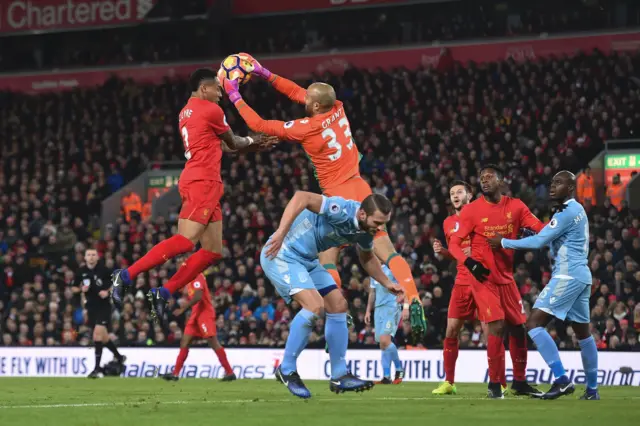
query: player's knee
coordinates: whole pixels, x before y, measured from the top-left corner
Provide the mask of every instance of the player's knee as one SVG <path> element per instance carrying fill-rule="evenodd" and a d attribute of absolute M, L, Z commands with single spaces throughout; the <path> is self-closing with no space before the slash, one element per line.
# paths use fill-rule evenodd
<path fill-rule="evenodd" d="M 389 335 L 383 335 L 381 336 L 380 337 L 380 346 L 381 350 L 385 350 L 390 346 L 391 342 L 391 336 Z"/>
<path fill-rule="evenodd" d="M 488 327 L 489 333 L 493 335 L 498 337 L 502 337 L 504 334 L 504 321 L 502 320 L 497 320 L 499 321 L 494 321 L 488 324 Z"/>
<path fill-rule="evenodd" d="M 325 316 L 325 309 L 324 304 L 319 304 L 313 306 L 309 309 L 316 317 L 321 318 Z"/>
<path fill-rule="evenodd" d="M 328 313 L 346 313 L 348 310 L 348 304 L 345 298 L 344 297 L 338 297 L 340 298 L 335 298 L 331 301 L 331 305 L 326 307 Z"/>
<path fill-rule="evenodd" d="M 459 335 L 460 328 L 456 326 L 448 325 L 446 329 L 445 336 L 447 338 L 453 338 L 457 339 Z"/>

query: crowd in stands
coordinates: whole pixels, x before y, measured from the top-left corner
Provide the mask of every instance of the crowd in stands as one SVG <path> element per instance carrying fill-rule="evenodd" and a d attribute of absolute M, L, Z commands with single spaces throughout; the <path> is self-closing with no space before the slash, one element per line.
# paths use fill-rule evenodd
<path fill-rule="evenodd" d="M 327 74 L 317 78 L 332 84 L 345 104 L 357 146 L 364 155 L 360 169 L 375 191 L 389 196 L 396 208 L 389 230 L 397 249 L 411 264 L 430 325 L 422 346 L 437 347 L 444 336 L 448 299 L 454 279 L 455 265 L 433 254 L 433 238 L 443 239 L 441 225 L 448 212 L 448 183 L 459 177 L 478 189 L 478 171 L 483 163 L 496 162 L 507 170 L 505 193 L 521 198 L 543 221 L 549 218 L 547 187 L 553 174 L 562 169 L 578 172 L 602 147 L 606 139 L 634 137 L 640 133 L 640 88 L 625 77 L 640 68 L 640 55 L 610 55 L 594 54 L 528 63 L 505 62 L 467 68 L 455 66 L 445 75 L 431 69 L 380 71 L 350 70 L 341 76 Z M 85 312 L 71 289 L 85 248 L 96 247 L 108 269 L 129 265 L 157 242 L 176 232 L 177 209 L 165 218 L 139 220 L 135 214 L 123 215 L 102 233 L 99 228 L 100 203 L 149 166 L 183 158 L 182 145 L 174 121 L 189 94 L 184 80 L 151 87 L 113 80 L 94 90 L 39 95 L 4 94 L 0 99 L 0 159 L 0 329 L 3 345 L 90 345 Z M 218 337 L 224 345 L 284 346 L 288 324 L 298 306 L 287 306 L 276 296 L 259 265 L 259 250 L 277 225 L 284 206 L 297 189 L 318 191 L 310 163 L 299 146 L 284 142 L 271 152 L 223 158 L 225 260 L 206 272 L 218 312 Z M 608 199 L 589 207 L 591 229 L 589 263 L 593 273 L 592 326 L 599 348 L 639 348 L 636 334 L 640 329 L 640 219 L 623 204 L 613 207 Z M 175 270 L 176 262 L 170 262 L 146 275 L 140 275 L 121 312 L 114 311 L 111 332 L 119 345 L 177 345 L 185 318 L 169 315 L 165 328 L 151 323 L 143 297 L 149 287 L 160 286 Z M 364 324 L 368 282 L 352 251 L 344 251 L 339 267 L 355 324 L 350 336 L 351 347 L 374 344 L 373 330 Z M 550 277 L 549 256 L 544 252 L 517 252 L 515 276 L 527 310 Z M 244 99 L 265 117 L 286 120 L 303 116 L 303 109 L 255 81 L 244 88 Z M 461 336 L 462 347 L 482 347 L 485 337 L 480 324 L 470 323 Z M 572 330 L 556 322 L 553 335 L 561 347 L 577 347 Z M 227 119 L 236 132 L 243 134 L 243 122 L 226 104 Z M 318 320 L 311 344 L 324 345 L 322 320 Z M 397 335 L 398 346 L 408 345 L 409 325 L 403 324 Z M 172 300 L 170 313 L 180 302 Z"/>
<path fill-rule="evenodd" d="M 570 32 L 618 27 L 639 24 L 637 11 L 629 9 L 626 21 L 614 19 L 613 8 L 606 2 L 599 7 L 588 6 L 582 0 L 571 0 L 559 3 L 552 0 L 543 0 L 510 4 L 507 8 L 503 2 L 470 0 L 389 7 L 361 8 L 336 12 L 309 13 L 302 15 L 283 15 L 233 18 L 225 21 L 207 16 L 204 1 L 192 0 L 175 2 L 162 2 L 150 13 L 148 22 L 137 26 L 91 31 L 89 37 L 78 37 L 76 32 L 66 32 L 17 36 L 12 37 L 12 43 L 0 43 L 0 66 L 4 71 L 63 68 L 213 59 L 241 51 L 264 55 L 292 52 L 304 52 L 372 46 L 411 44 L 476 38 Z"/>

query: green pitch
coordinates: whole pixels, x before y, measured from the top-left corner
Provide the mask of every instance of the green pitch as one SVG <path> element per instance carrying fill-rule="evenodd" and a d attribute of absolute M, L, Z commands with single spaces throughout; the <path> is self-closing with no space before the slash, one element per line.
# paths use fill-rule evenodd
<path fill-rule="evenodd" d="M 578 401 L 583 389 L 579 388 L 574 396 L 554 401 L 543 401 L 507 396 L 504 401 L 485 400 L 485 384 L 458 384 L 458 396 L 434 397 L 430 393 L 436 383 L 408 383 L 397 386 L 377 386 L 367 393 L 334 395 L 328 391 L 328 382 L 307 382 L 314 396 L 306 402 L 291 396 L 283 386 L 273 380 L 245 380 L 229 383 L 198 379 L 168 383 L 158 379 L 134 379 L 106 378 L 101 380 L 40 378 L 2 378 L 0 382 L 0 426 L 55 425 L 155 426 L 164 425 L 194 426 L 201 425 L 283 426 L 402 425 L 517 425 L 567 425 L 574 422 L 582 426 L 613 424 L 620 426 L 637 424 L 640 387 L 610 387 L 601 389 L 601 401 Z"/>

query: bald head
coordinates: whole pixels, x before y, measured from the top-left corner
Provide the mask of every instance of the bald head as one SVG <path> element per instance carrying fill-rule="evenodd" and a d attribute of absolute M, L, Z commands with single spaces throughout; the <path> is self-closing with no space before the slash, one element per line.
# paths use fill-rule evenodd
<path fill-rule="evenodd" d="M 576 178 L 574 174 L 568 171 L 564 170 L 559 172 L 552 178 L 549 195 L 552 200 L 556 202 L 563 202 L 572 197 L 576 186 Z"/>
<path fill-rule="evenodd" d="M 318 105 L 316 106 L 319 110 L 315 113 L 322 113 L 327 111 L 331 109 L 334 105 L 336 101 L 336 94 L 334 89 L 331 85 L 324 83 L 317 82 L 310 85 L 307 90 L 308 95 L 311 102 L 311 106 Z"/>
<path fill-rule="evenodd" d="M 573 173 L 566 170 L 564 170 L 559 172 L 555 175 L 557 176 L 565 180 L 566 180 L 567 184 L 575 186 L 576 181 L 576 177 Z"/>

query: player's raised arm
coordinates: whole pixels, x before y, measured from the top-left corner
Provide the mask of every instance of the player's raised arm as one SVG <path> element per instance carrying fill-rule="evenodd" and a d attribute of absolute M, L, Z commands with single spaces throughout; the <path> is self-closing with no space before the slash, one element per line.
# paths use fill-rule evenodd
<path fill-rule="evenodd" d="M 520 250 L 529 249 L 539 249 L 546 246 L 552 241 L 557 238 L 569 229 L 573 222 L 573 218 L 569 214 L 564 211 L 555 214 L 550 222 L 536 235 L 517 240 L 506 239 L 502 238 L 500 243 L 503 248 Z"/>
<path fill-rule="evenodd" d="M 361 264 L 369 276 L 375 280 L 394 294 L 399 295 L 404 293 L 403 288 L 399 285 L 393 283 L 386 275 L 382 269 L 381 263 L 375 255 L 372 250 L 364 250 L 358 245 L 358 255 Z"/>
<path fill-rule="evenodd" d="M 272 84 L 275 89 L 293 101 L 301 104 L 305 104 L 305 99 L 307 92 L 307 90 L 301 87 L 294 82 L 283 77 L 273 73 L 263 66 L 253 57 L 245 52 L 240 54 L 248 57 L 254 68 L 252 74 L 256 75 Z"/>
<path fill-rule="evenodd" d="M 239 92 L 237 81 L 232 81 L 227 79 L 223 79 L 222 84 L 226 93 L 250 129 L 255 132 L 278 137 L 282 140 L 292 140 L 299 141 L 303 140 L 311 127 L 308 120 L 300 120 L 288 122 L 277 120 L 265 120 L 258 115 L 242 98 Z"/>

